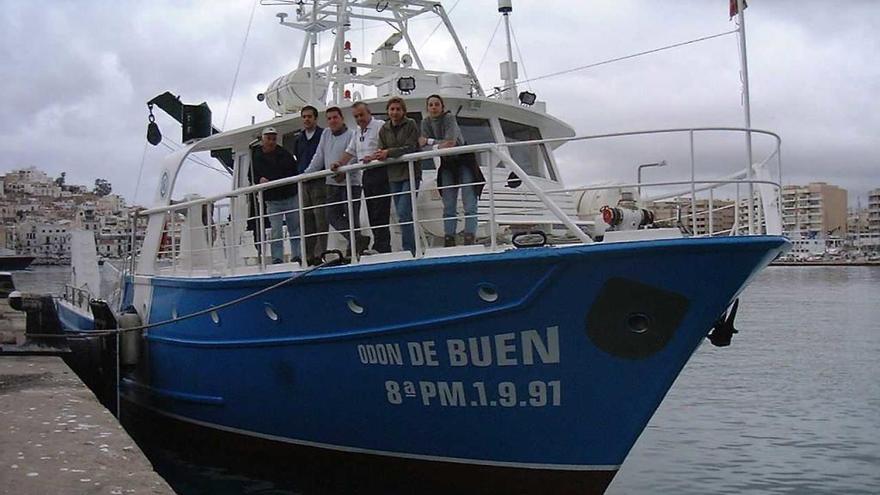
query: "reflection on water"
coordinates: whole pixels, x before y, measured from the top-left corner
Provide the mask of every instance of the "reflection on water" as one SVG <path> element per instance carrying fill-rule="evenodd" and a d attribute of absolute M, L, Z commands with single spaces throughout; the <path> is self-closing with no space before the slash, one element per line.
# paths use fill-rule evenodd
<path fill-rule="evenodd" d="M 764 271 L 743 295 L 737 325 L 740 330 L 731 347 L 722 349 L 702 345 L 673 386 L 607 492 L 613 494 L 659 492 L 689 494 L 720 493 L 876 493 L 880 484 L 880 307 L 880 269 L 869 267 L 774 267 Z"/>
<path fill-rule="evenodd" d="M 737 323 L 740 332 L 730 348 L 699 347 L 633 449 L 607 493 L 614 495 L 633 493 L 703 494 L 708 493 L 848 493 L 877 493 L 880 479 L 880 269 L 869 267 L 774 267 L 763 272 L 743 295 Z M 241 493 L 268 494 L 298 493 L 289 481 L 261 479 L 187 458 L 158 444 L 146 448 L 157 469 L 180 494 Z M 67 267 L 41 267 L 14 275 L 21 289 L 60 291 L 66 278 Z"/>

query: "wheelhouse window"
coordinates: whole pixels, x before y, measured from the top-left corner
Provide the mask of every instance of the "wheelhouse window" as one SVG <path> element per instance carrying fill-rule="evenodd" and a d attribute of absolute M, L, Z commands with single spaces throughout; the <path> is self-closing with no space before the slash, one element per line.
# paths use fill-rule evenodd
<path fill-rule="evenodd" d="M 528 175 L 547 178 L 549 168 L 549 158 L 545 144 L 522 146 L 509 148 L 510 155 Z M 543 139 L 539 129 L 535 127 L 503 119 L 499 119 L 503 134 L 508 143 L 538 140 Z M 555 174 L 550 171 L 550 178 L 556 180 Z"/>
<path fill-rule="evenodd" d="M 457 117 L 457 122 L 461 131 L 466 144 L 482 144 L 495 142 L 489 121 L 484 119 L 465 117 Z"/>

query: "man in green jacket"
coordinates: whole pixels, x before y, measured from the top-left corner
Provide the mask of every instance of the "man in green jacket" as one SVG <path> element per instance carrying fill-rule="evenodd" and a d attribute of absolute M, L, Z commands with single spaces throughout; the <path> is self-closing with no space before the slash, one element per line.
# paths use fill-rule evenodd
<path fill-rule="evenodd" d="M 391 158 L 397 158 L 405 154 L 417 151 L 419 147 L 418 142 L 420 134 L 420 129 L 414 120 L 406 117 L 407 110 L 405 101 L 399 97 L 393 97 L 387 102 L 386 109 L 389 119 L 382 127 L 379 132 L 379 149 L 370 158 L 374 160 L 385 160 Z M 387 169 L 390 191 L 393 195 L 395 210 L 402 228 L 402 247 L 415 254 L 415 235 L 413 225 L 413 206 L 410 192 L 413 185 L 417 192 L 421 179 L 421 168 L 417 162 L 413 168 L 415 177 L 411 181 L 408 162 L 387 165 Z"/>

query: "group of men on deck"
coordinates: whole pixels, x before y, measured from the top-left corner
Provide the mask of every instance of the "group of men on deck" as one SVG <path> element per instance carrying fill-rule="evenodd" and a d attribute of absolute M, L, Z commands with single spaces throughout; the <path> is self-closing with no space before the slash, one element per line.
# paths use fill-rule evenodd
<path fill-rule="evenodd" d="M 271 228 L 270 252 L 273 263 L 283 263 L 282 225 L 286 223 L 290 240 L 292 262 L 305 260 L 310 265 L 318 264 L 327 246 L 328 224 L 344 236 L 351 246 L 352 233 L 357 256 L 369 250 L 370 239 L 360 231 L 360 196 L 365 196 L 368 216 L 373 236 L 372 250 L 376 252 L 391 252 L 390 213 L 392 199 L 402 231 L 402 247 L 415 253 L 415 235 L 412 223 L 412 196 L 407 193 L 413 184 L 417 190 L 421 179 L 421 169 L 416 165 L 412 182 L 407 162 L 350 172 L 348 182 L 344 173 L 331 175 L 324 179 L 303 182 L 303 226 L 301 234 L 299 215 L 299 186 L 294 184 L 264 190 L 265 213 L 268 217 Z M 253 175 L 255 183 L 263 183 L 300 174 L 328 170 L 337 171 L 339 167 L 355 163 L 396 158 L 419 149 L 420 128 L 415 121 L 407 117 L 406 102 L 397 96 L 387 101 L 386 110 L 389 118 L 387 122 L 374 118 L 365 102 L 356 102 L 351 111 L 358 127 L 354 131 L 346 126 L 342 110 L 336 106 L 325 110 L 327 128 L 317 126 L 318 112 L 312 105 L 301 109 L 303 128 L 296 136 L 290 151 L 278 145 L 278 133 L 274 127 L 263 128 L 260 147 L 253 151 Z M 305 235 L 306 253 L 301 253 L 300 235 Z M 351 219 L 348 201 L 349 189 L 351 193 Z"/>

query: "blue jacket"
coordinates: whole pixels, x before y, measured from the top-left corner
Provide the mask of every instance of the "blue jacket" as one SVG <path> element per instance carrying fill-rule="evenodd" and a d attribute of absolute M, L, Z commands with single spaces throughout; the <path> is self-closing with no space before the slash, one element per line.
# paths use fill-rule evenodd
<path fill-rule="evenodd" d="M 310 164 L 318 148 L 323 130 L 320 126 L 316 126 L 315 131 L 311 139 L 307 139 L 304 130 L 299 132 L 296 136 L 293 147 L 293 153 L 297 161 L 297 173 L 302 173 Z"/>

